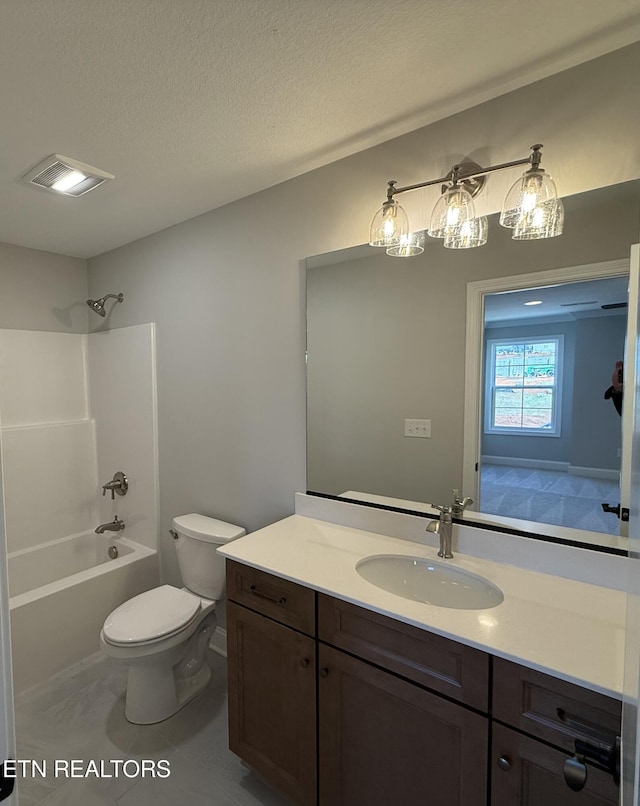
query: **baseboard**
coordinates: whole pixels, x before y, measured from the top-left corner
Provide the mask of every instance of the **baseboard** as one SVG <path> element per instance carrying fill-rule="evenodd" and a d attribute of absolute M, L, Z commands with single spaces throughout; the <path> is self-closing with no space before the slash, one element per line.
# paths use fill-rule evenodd
<path fill-rule="evenodd" d="M 482 455 L 481 460 L 481 465 L 488 464 L 521 468 L 527 468 L 533 470 L 551 470 L 588 478 L 615 481 L 619 481 L 620 475 L 620 470 L 603 468 L 574 466 L 567 462 L 498 456 Z"/>
<path fill-rule="evenodd" d="M 226 628 L 218 627 L 215 631 L 210 641 L 209 646 L 210 649 L 220 655 L 226 658 L 227 656 L 227 633 Z"/>
<path fill-rule="evenodd" d="M 603 479 L 618 482 L 620 479 L 620 471 L 613 469 L 587 467 L 573 466 L 571 465 L 568 470 L 569 474 L 587 477 L 594 479 Z"/>
<path fill-rule="evenodd" d="M 481 464 L 490 464 L 526 468 L 538 470 L 553 470 L 559 472 L 568 472 L 570 466 L 568 462 L 522 458 L 516 457 L 492 456 L 483 456 L 481 458 Z"/>

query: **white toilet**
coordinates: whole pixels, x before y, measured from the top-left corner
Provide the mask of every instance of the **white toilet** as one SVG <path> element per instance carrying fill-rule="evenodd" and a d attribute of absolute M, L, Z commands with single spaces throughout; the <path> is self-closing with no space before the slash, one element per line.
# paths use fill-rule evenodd
<path fill-rule="evenodd" d="M 216 553 L 216 547 L 246 534 L 243 528 L 197 514 L 189 514 L 174 518 L 172 534 L 175 539 L 179 567 L 185 587 L 179 589 L 170 585 L 163 585 L 134 597 L 115 609 L 106 619 L 100 634 L 101 645 L 105 653 L 129 666 L 125 711 L 126 718 L 134 724 L 151 724 L 169 718 L 208 685 L 212 673 L 206 661 L 206 650 L 217 623 L 215 611 L 216 603 L 225 596 L 225 560 Z"/>

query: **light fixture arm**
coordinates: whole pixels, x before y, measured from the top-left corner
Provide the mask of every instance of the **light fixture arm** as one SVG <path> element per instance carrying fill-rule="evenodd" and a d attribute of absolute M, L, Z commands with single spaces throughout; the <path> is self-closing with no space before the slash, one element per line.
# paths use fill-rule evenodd
<path fill-rule="evenodd" d="M 439 184 L 451 185 L 465 180 L 474 179 L 485 176 L 490 173 L 530 163 L 532 171 L 540 169 L 542 143 L 531 146 L 531 154 L 526 158 L 503 163 L 474 171 L 475 163 L 458 164 L 454 165 L 449 173 L 445 177 L 396 188 L 396 180 L 388 181 L 387 194 L 387 202 L 393 201 L 393 196 L 406 192 Z"/>

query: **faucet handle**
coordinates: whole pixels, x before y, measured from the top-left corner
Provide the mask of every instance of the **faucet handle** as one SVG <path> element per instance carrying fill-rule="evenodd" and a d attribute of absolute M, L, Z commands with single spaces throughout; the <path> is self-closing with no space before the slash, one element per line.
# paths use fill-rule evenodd
<path fill-rule="evenodd" d="M 127 476 L 121 471 L 117 471 L 114 475 L 112 480 L 102 485 L 102 495 L 104 496 L 107 490 L 111 490 L 111 499 L 114 500 L 116 491 L 120 497 L 126 495 L 129 486 Z"/>
<path fill-rule="evenodd" d="M 463 514 L 464 509 L 470 504 L 474 504 L 473 500 L 469 497 L 460 498 L 459 490 L 454 488 L 453 491 L 453 503 L 451 508 L 452 514 L 457 515 Z"/>

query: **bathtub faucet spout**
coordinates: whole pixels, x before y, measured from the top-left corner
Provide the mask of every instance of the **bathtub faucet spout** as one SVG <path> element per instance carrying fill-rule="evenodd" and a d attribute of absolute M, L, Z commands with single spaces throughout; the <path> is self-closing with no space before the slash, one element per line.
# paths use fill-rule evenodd
<path fill-rule="evenodd" d="M 111 531 L 118 532 L 124 530 L 125 526 L 124 522 L 120 520 L 115 516 L 113 521 L 111 522 L 99 525 L 95 530 L 95 533 L 102 534 L 106 531 Z"/>

